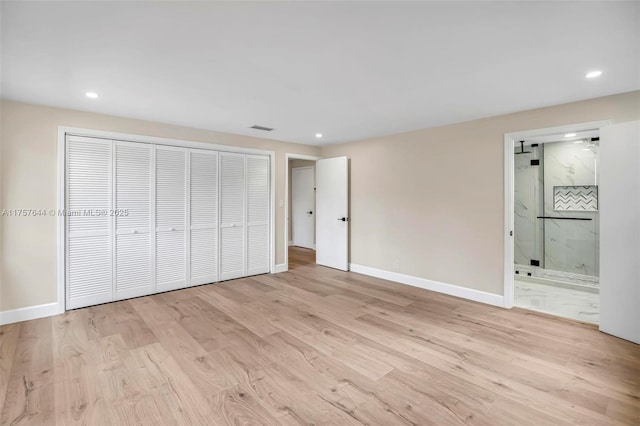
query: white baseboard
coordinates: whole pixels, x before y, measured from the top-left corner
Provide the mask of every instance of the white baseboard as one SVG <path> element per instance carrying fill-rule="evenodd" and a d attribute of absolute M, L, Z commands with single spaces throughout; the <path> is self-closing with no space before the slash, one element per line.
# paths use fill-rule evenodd
<path fill-rule="evenodd" d="M 274 271 L 271 273 L 276 273 L 287 272 L 288 270 L 288 265 L 285 263 L 281 263 L 283 264 L 276 264 L 275 267 Z"/>
<path fill-rule="evenodd" d="M 500 295 L 439 282 L 417 277 L 355 264 L 351 264 L 349 269 L 353 272 L 388 280 L 445 294 L 504 308 L 504 297 Z"/>
<path fill-rule="evenodd" d="M 29 320 L 57 315 L 64 312 L 56 301 L 55 303 L 50 303 L 0 312 L 0 325 L 4 325 Z"/>

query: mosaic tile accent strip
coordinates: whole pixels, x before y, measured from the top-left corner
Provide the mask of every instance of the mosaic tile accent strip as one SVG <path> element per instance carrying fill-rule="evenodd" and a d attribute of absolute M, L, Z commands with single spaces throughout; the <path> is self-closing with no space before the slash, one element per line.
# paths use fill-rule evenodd
<path fill-rule="evenodd" d="M 598 211 L 598 188 L 595 184 L 588 186 L 554 186 L 554 210 L 571 211 Z"/>

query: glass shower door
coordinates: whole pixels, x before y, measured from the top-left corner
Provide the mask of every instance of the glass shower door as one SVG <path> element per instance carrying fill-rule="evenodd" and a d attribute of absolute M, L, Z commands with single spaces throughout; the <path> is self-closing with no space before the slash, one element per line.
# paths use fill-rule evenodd
<path fill-rule="evenodd" d="M 566 273 L 568 277 L 576 274 L 595 277 L 599 276 L 599 225 L 597 175 L 597 145 L 588 141 L 569 141 L 545 144 L 544 163 L 544 269 Z"/>

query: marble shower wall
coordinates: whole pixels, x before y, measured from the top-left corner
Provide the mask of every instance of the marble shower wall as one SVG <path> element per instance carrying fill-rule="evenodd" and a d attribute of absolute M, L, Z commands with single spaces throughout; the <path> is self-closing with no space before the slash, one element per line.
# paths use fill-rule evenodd
<path fill-rule="evenodd" d="M 529 266 L 532 259 L 540 260 L 543 267 L 543 243 L 544 233 L 542 220 L 536 218 L 542 215 L 543 183 L 541 170 L 542 166 L 531 166 L 531 159 L 541 159 L 542 151 L 542 146 L 534 147 L 528 146 L 524 149 L 532 153 L 515 155 L 514 186 L 514 259 L 516 264 Z M 519 145 L 515 152 L 521 151 Z"/>
<path fill-rule="evenodd" d="M 597 145 L 591 148 L 587 148 L 587 143 L 575 143 L 571 141 L 563 142 L 544 143 L 544 215 L 556 217 L 576 217 L 592 220 L 544 220 L 544 264 L 546 269 L 596 276 L 599 274 L 599 212 L 554 210 L 554 186 L 578 186 L 597 185 Z"/>

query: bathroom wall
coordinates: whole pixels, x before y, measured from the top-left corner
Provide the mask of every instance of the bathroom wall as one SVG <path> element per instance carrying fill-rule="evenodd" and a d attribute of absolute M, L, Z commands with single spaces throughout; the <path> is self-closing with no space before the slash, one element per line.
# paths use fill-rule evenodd
<path fill-rule="evenodd" d="M 599 274 L 599 213 L 595 211 L 567 211 L 554 209 L 554 187 L 561 186 L 583 186 L 597 185 L 597 145 L 589 148 L 587 142 L 575 143 L 571 140 L 544 144 L 544 216 L 582 218 L 591 220 L 545 220 L 544 228 L 545 238 L 544 258 L 545 269 L 596 276 Z"/>
<path fill-rule="evenodd" d="M 530 265 L 531 260 L 539 260 L 543 268 L 544 256 L 543 248 L 544 236 L 543 220 L 536 218 L 542 215 L 543 185 L 542 160 L 540 165 L 531 165 L 531 159 L 541 159 L 543 149 L 543 145 L 533 146 L 525 146 L 523 151 L 531 153 L 514 155 L 514 162 L 514 259 L 516 265 Z M 519 144 L 515 148 L 516 152 L 520 152 L 521 148 Z"/>

